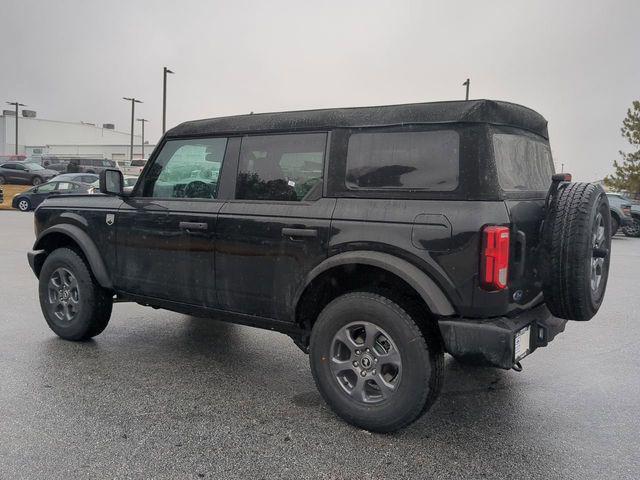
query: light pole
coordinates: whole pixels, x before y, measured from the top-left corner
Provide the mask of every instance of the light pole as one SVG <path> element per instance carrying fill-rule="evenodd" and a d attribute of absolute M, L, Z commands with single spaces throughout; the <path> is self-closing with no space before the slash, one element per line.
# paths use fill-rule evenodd
<path fill-rule="evenodd" d="M 469 96 L 470 80 L 468 77 L 465 82 L 461 85 L 466 86 L 466 96 L 465 100 L 469 101 Z"/>
<path fill-rule="evenodd" d="M 131 123 L 130 146 L 130 162 L 133 158 L 133 145 L 134 129 L 135 107 L 135 103 L 144 103 L 139 100 L 132 97 L 123 97 L 123 99 L 127 101 L 131 101 Z"/>
<path fill-rule="evenodd" d="M 141 146 L 142 159 L 144 159 L 144 142 L 145 134 L 144 136 L 145 128 L 145 123 L 149 121 L 148 120 L 143 118 L 138 118 L 137 121 L 141 122 L 141 133 L 142 137 Z"/>
<path fill-rule="evenodd" d="M 18 102 L 7 102 L 7 104 L 16 106 L 15 107 L 15 154 L 17 157 L 18 153 L 18 110 L 20 106 L 27 106 Z"/>
<path fill-rule="evenodd" d="M 166 67 L 163 67 L 163 101 L 162 124 L 162 133 L 164 134 L 166 130 L 166 94 L 167 78 L 167 74 L 173 74 L 175 73 Z"/>

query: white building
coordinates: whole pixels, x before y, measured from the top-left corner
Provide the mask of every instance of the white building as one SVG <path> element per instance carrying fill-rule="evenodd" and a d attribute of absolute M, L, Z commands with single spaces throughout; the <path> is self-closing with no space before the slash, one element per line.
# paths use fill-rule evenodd
<path fill-rule="evenodd" d="M 112 159 L 121 162 L 129 159 L 130 141 L 130 133 L 117 131 L 109 124 L 98 126 L 87 123 L 76 123 L 41 119 L 33 117 L 24 117 L 25 111 L 18 119 L 18 153 L 36 157 L 43 155 L 70 156 Z M 15 153 L 15 113 L 10 114 L 6 110 L 0 117 L 0 155 L 11 155 Z M 141 135 L 134 135 L 134 158 L 142 158 L 141 151 Z M 145 144 L 144 149 L 144 157 L 148 158 L 155 145 Z"/>

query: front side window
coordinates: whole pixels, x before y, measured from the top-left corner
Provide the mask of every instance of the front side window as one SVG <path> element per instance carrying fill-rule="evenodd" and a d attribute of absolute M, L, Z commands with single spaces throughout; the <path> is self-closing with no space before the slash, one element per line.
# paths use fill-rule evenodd
<path fill-rule="evenodd" d="M 502 189 L 506 191 L 547 191 L 551 184 L 551 180 L 554 170 L 550 149 L 546 143 L 521 134 L 501 134 L 493 134 L 493 145 L 499 183 Z"/>
<path fill-rule="evenodd" d="M 318 188 L 322 183 L 323 165 L 326 141 L 326 133 L 275 135 L 246 137 L 242 140 L 236 192 L 236 199 L 284 201 L 303 201 L 314 188 Z"/>
<path fill-rule="evenodd" d="M 218 180 L 227 144 L 227 138 L 208 138 L 204 139 L 172 140 L 167 141 L 145 177 L 142 188 L 142 195 L 146 197 L 165 198 L 189 198 L 212 199 L 216 198 L 218 187 Z"/>
<path fill-rule="evenodd" d="M 459 134 L 451 129 L 432 131 L 380 132 L 353 133 L 349 138 L 347 158 L 346 184 L 347 188 L 355 190 L 361 189 L 451 191 L 457 189 L 459 173 Z"/>
<path fill-rule="evenodd" d="M 55 190 L 58 184 L 58 182 L 53 182 L 49 183 L 46 183 L 39 186 L 35 189 L 33 189 L 39 193 L 47 193 L 51 192 Z"/>
<path fill-rule="evenodd" d="M 44 170 L 44 168 L 40 165 L 36 163 L 26 163 L 25 166 L 25 168 L 31 171 L 35 171 Z"/>

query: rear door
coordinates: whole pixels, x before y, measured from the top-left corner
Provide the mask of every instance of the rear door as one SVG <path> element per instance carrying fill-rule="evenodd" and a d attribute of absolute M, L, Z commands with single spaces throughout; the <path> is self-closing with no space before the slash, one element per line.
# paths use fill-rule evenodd
<path fill-rule="evenodd" d="M 167 141 L 133 194 L 125 200 L 115 219 L 117 227 L 117 270 L 116 287 L 128 293 L 206 307 L 215 307 L 217 303 L 214 269 L 214 258 L 215 236 L 217 216 L 224 202 L 218 199 L 218 182 L 227 146 L 227 138 L 203 138 Z"/>
<path fill-rule="evenodd" d="M 308 272 L 327 257 L 330 221 L 336 200 L 322 197 L 322 189 L 327 132 L 292 134 L 249 136 L 242 138 L 235 192 L 235 197 L 223 206 L 218 219 L 215 261 L 218 294 L 221 306 L 230 311 L 284 320 L 291 319 L 293 298 Z"/>
<path fill-rule="evenodd" d="M 22 182 L 23 181 L 27 181 L 31 184 L 31 177 L 27 171 L 25 166 L 19 163 L 11 163 L 3 165 L 7 169 L 7 180 Z"/>
<path fill-rule="evenodd" d="M 512 251 L 509 272 L 509 285 L 519 304 L 525 304 L 535 299 L 541 292 L 540 266 L 541 262 L 541 228 L 545 213 L 544 207 L 546 195 L 550 186 L 554 168 L 548 141 L 536 135 L 512 128 L 503 127 L 492 129 L 492 144 L 498 179 L 512 223 Z"/>

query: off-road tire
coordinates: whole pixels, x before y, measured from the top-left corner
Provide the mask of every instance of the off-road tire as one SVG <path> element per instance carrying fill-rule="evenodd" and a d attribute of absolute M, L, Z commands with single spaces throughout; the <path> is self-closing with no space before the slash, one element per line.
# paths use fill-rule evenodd
<path fill-rule="evenodd" d="M 422 323 L 418 323 L 421 312 L 409 303 L 401 302 L 402 306 L 384 295 L 370 292 L 354 292 L 339 296 L 328 304 L 321 312 L 313 328 L 310 343 L 310 366 L 318 389 L 325 400 L 338 416 L 354 426 L 376 432 L 390 432 L 403 428 L 417 419 L 427 411 L 435 401 L 441 389 L 443 377 L 443 348 L 437 332 Z M 335 334 L 346 326 L 360 321 L 370 322 L 389 334 L 397 348 L 402 366 L 401 376 L 395 392 L 389 397 L 376 404 L 369 404 L 357 401 L 345 392 L 332 371 L 329 364 L 332 360 L 332 346 Z"/>
<path fill-rule="evenodd" d="M 62 338 L 74 341 L 86 340 L 101 333 L 107 326 L 111 315 L 113 302 L 112 294 L 98 284 L 83 258 L 73 250 L 66 248 L 58 248 L 47 256 L 39 275 L 39 289 L 40 305 L 46 321 L 52 331 Z M 75 276 L 79 293 L 78 310 L 74 318 L 70 321 L 62 321 L 52 313 L 52 307 L 49 301 L 49 291 L 51 278 L 60 267 L 69 271 Z"/>
<path fill-rule="evenodd" d="M 543 290 L 546 303 L 552 314 L 560 318 L 583 321 L 591 319 L 597 312 L 603 300 L 609 271 L 611 240 L 611 219 L 609 203 L 604 191 L 598 184 L 582 183 L 566 183 L 560 185 L 557 193 L 552 197 L 543 227 L 542 238 L 545 256 L 543 266 Z M 600 278 L 594 291 L 592 285 L 594 271 L 600 271 Z M 597 235 L 601 235 L 602 241 L 595 245 L 596 221 L 604 230 L 598 230 Z M 603 260 L 599 268 L 594 268 L 593 262 L 595 258 Z"/>

